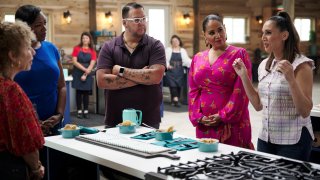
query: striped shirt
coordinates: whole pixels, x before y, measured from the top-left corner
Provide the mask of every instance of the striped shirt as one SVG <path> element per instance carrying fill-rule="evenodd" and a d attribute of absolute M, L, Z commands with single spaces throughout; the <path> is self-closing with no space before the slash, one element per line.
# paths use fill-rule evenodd
<path fill-rule="evenodd" d="M 310 116 L 305 118 L 298 114 L 293 101 L 288 82 L 286 80 L 283 74 L 275 70 L 277 61 L 274 59 L 271 65 L 271 72 L 266 71 L 265 67 L 267 60 L 267 58 L 260 63 L 258 71 L 259 77 L 259 82 L 258 89 L 263 107 L 262 128 L 259 135 L 259 139 L 276 144 L 280 144 L 285 145 L 295 144 L 299 141 L 301 134 L 302 128 L 306 127 L 314 140 L 314 138 Z M 313 60 L 301 55 L 301 56 L 296 57 L 292 65 L 294 70 L 301 64 L 307 62 L 313 67 Z"/>

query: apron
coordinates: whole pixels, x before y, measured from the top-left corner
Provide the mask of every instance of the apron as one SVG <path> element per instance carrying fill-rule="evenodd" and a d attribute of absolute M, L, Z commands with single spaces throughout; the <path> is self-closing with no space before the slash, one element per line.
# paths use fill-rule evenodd
<path fill-rule="evenodd" d="M 184 70 L 182 64 L 182 60 L 181 53 L 172 53 L 172 55 L 170 61 L 170 65 L 174 68 L 172 69 L 171 69 L 166 72 L 167 82 L 169 87 L 182 87 L 183 85 Z"/>
<path fill-rule="evenodd" d="M 89 74 L 86 79 L 87 80 L 83 81 L 80 79 L 84 72 L 76 67 L 75 65 L 73 71 L 72 75 L 73 75 L 72 87 L 76 89 L 77 90 L 92 91 L 93 81 L 93 77 Z M 91 54 L 89 53 L 85 53 L 81 51 L 80 51 L 77 57 L 77 61 L 86 68 L 90 65 L 91 58 Z"/>

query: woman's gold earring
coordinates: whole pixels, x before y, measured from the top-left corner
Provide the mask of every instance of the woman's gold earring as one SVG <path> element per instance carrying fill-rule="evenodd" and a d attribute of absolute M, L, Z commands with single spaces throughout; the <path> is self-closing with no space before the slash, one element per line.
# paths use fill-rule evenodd
<path fill-rule="evenodd" d="M 209 44 L 208 45 L 207 40 L 205 37 L 205 44 L 207 48 Z"/>

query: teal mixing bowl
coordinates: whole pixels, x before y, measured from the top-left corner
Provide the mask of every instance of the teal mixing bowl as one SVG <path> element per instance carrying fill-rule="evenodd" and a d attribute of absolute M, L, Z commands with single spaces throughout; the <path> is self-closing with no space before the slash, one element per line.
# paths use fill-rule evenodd
<path fill-rule="evenodd" d="M 172 140 L 173 138 L 173 133 L 175 132 L 162 132 L 156 131 L 155 134 L 155 139 L 159 141 Z"/>
<path fill-rule="evenodd" d="M 61 134 L 63 138 L 75 138 L 75 137 L 80 135 L 80 128 L 79 128 L 72 130 L 66 130 L 62 128 L 60 129 L 59 130 L 59 131 Z"/>
<path fill-rule="evenodd" d="M 123 134 L 129 134 L 137 132 L 136 131 L 136 125 L 127 126 L 119 125 L 118 124 L 119 130 L 119 132 Z"/>
<path fill-rule="evenodd" d="M 207 143 L 199 141 L 198 142 L 199 151 L 204 152 L 217 152 L 218 150 L 218 146 L 219 142 L 217 139 L 215 142 L 211 143 Z"/>

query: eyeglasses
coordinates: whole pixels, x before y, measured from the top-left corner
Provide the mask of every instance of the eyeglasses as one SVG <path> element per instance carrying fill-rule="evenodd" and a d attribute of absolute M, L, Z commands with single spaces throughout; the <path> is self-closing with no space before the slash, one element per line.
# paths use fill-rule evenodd
<path fill-rule="evenodd" d="M 126 18 L 122 20 L 131 21 L 135 23 L 135 24 L 148 22 L 148 18 L 147 17 L 144 17 L 140 18 Z"/>

